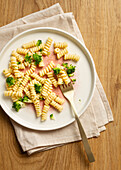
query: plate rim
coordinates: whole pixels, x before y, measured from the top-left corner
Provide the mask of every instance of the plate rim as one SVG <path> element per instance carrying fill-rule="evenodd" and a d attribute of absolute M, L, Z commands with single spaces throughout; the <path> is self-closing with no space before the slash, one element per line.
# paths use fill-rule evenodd
<path fill-rule="evenodd" d="M 61 29 L 50 27 L 39 27 L 35 28 L 29 29 L 20 33 L 15 36 L 9 41 L 8 42 L 3 48 L 0 53 L 0 58 L 1 56 L 1 55 L 7 47 L 13 41 L 17 38 L 24 34 L 25 34 L 32 31 L 39 30 L 48 31 L 46 30 L 52 31 L 53 29 L 56 33 L 59 32 L 60 32 L 70 37 L 79 43 L 83 49 L 84 50 L 83 52 L 84 54 L 84 51 L 87 53 L 91 62 L 91 65 L 93 69 L 92 68 L 93 72 L 93 86 L 91 92 L 91 94 L 88 101 L 86 105 L 82 110 L 80 116 L 79 114 L 79 118 L 85 111 L 89 105 L 91 101 L 94 94 L 94 92 L 96 84 L 96 71 L 94 61 L 89 51 L 83 42 L 81 42 L 78 38 L 71 34 L 66 31 L 65 31 Z M 0 100 L 0 104 L 2 108 L 9 117 L 14 121 L 20 125 L 21 125 L 27 128 L 40 131 L 50 131 L 60 129 L 65 127 L 69 125 L 75 121 L 75 118 L 71 118 L 73 119 L 67 123 L 64 124 L 60 126 L 58 126 L 55 128 L 54 128 L 32 127 L 31 123 L 26 124 L 25 125 L 24 120 L 23 120 L 17 117 L 15 117 L 11 115 L 8 112 L 7 114 L 7 110 L 8 109 L 4 108 L 4 104 L 1 104 L 1 98 Z M 21 120 L 20 122 L 19 119 Z M 86 54 L 84 55 L 86 56 Z"/>

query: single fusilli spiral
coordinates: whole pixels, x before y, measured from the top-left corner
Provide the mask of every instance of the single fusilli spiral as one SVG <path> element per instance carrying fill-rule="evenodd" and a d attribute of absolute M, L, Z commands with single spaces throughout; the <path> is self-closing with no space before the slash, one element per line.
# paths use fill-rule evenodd
<path fill-rule="evenodd" d="M 53 88 L 51 83 L 50 85 L 47 92 L 47 96 L 51 94 Z"/>
<path fill-rule="evenodd" d="M 47 55 L 53 40 L 49 37 L 48 38 L 44 47 L 44 50 L 42 52 L 43 55 Z"/>
<path fill-rule="evenodd" d="M 59 48 L 55 48 L 54 50 L 54 54 L 58 54 L 60 51 L 60 49 Z"/>
<path fill-rule="evenodd" d="M 29 51 L 28 49 L 18 48 L 17 49 L 17 53 L 24 55 L 25 55 L 30 52 Z"/>
<path fill-rule="evenodd" d="M 67 42 L 54 42 L 54 48 L 66 48 L 68 46 Z"/>
<path fill-rule="evenodd" d="M 51 102 L 50 103 L 51 107 L 52 106 L 60 112 L 63 110 L 63 107 L 59 104 L 54 101 L 53 101 Z"/>
<path fill-rule="evenodd" d="M 73 54 L 67 54 L 64 56 L 64 60 L 70 60 L 79 61 L 80 57 L 79 55 Z"/>
<path fill-rule="evenodd" d="M 53 72 L 48 72 L 50 73 L 47 73 L 48 78 L 51 80 L 52 83 L 56 88 L 58 85 L 57 81 L 54 77 L 54 76 Z"/>
<path fill-rule="evenodd" d="M 39 72 L 39 75 L 42 77 L 43 76 L 52 70 L 53 67 L 54 69 L 55 65 L 53 61 L 50 62 L 50 63 L 46 68 Z"/>
<path fill-rule="evenodd" d="M 45 121 L 47 118 L 47 113 L 49 110 L 50 106 L 48 105 L 44 105 L 41 116 L 41 121 Z"/>
<path fill-rule="evenodd" d="M 30 85 L 30 90 L 31 98 L 33 102 L 36 100 L 36 94 L 35 89 L 33 84 Z"/>
<path fill-rule="evenodd" d="M 18 69 L 17 60 L 16 62 L 16 57 L 13 56 L 9 59 L 11 59 L 11 66 L 13 70 L 15 77 L 21 77 L 22 75 L 20 71 Z"/>
<path fill-rule="evenodd" d="M 36 47 L 30 48 L 31 53 L 32 52 L 33 53 L 38 52 L 41 48 L 43 51 L 45 44 L 39 44 L 41 45 Z"/>
<path fill-rule="evenodd" d="M 51 86 L 51 82 L 48 78 L 44 84 L 41 94 L 42 94 L 42 96 L 46 98 L 48 95 L 49 87 Z"/>
<path fill-rule="evenodd" d="M 70 79 L 67 74 L 65 70 L 61 70 L 60 73 L 60 75 L 66 85 L 69 84 L 71 80 Z"/>
<path fill-rule="evenodd" d="M 36 40 L 34 40 L 32 41 L 24 44 L 21 46 L 25 49 L 30 48 L 36 46 L 36 42 L 37 44 Z"/>
<path fill-rule="evenodd" d="M 38 118 L 41 114 L 41 110 L 39 100 L 34 100 L 33 103 L 36 111 L 36 115 Z"/>
<path fill-rule="evenodd" d="M 64 102 L 64 99 L 60 98 L 61 97 L 57 97 L 53 100 L 55 100 L 55 102 L 59 103 L 61 106 Z"/>

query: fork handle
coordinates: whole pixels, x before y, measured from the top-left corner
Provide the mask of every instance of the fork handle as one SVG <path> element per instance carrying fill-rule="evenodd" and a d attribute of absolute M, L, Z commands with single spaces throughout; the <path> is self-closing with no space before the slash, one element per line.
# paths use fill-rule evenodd
<path fill-rule="evenodd" d="M 88 142 L 88 140 L 86 136 L 85 132 L 83 128 L 80 120 L 78 116 L 75 108 L 73 103 L 71 102 L 72 107 L 75 115 L 75 118 L 77 122 L 80 134 L 81 135 L 83 144 L 88 158 L 89 162 L 94 162 L 95 160 L 94 156 L 91 150 L 90 146 Z"/>

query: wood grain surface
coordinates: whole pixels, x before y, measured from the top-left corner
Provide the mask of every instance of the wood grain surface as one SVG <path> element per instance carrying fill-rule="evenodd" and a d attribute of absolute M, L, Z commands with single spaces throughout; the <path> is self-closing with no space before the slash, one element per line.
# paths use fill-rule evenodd
<path fill-rule="evenodd" d="M 17 170 L 21 169 L 26 170 L 121 170 L 121 0 L 62 0 L 4 0 L 0 0 L 0 26 L 5 25 L 19 18 L 37 11 L 41 10 L 59 2 L 65 12 L 73 12 L 88 49 L 89 49 L 94 59 L 97 71 L 106 93 L 108 99 L 112 109 L 114 117 L 114 122 L 109 124 L 106 126 L 107 130 L 101 133 L 100 137 L 90 139 L 89 142 L 92 148 L 96 161 L 95 163 L 89 164 L 86 158 L 82 142 L 77 142 L 60 147 L 47 151 L 35 154 L 31 156 L 27 156 L 27 154 L 22 152 L 22 150 L 17 140 L 12 126 L 9 119 L 2 109 L 0 107 L 0 170 Z"/>

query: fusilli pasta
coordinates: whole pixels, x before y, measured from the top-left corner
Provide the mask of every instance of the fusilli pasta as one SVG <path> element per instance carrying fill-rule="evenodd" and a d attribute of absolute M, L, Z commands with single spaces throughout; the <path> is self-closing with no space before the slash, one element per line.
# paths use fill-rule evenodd
<path fill-rule="evenodd" d="M 67 74 L 65 70 L 61 70 L 60 73 L 60 75 L 66 85 L 69 84 L 71 80 L 70 79 Z"/>
<path fill-rule="evenodd" d="M 28 49 L 18 48 L 17 49 L 17 53 L 24 55 L 25 55 L 30 52 L 29 51 Z"/>
<path fill-rule="evenodd" d="M 43 55 L 47 55 L 49 50 L 52 43 L 52 40 L 49 36 L 47 40 L 47 41 L 44 47 L 44 50 L 42 52 Z"/>
<path fill-rule="evenodd" d="M 41 45 L 36 47 L 30 48 L 31 53 L 32 52 L 33 53 L 38 52 L 41 48 L 43 51 L 45 44 L 39 44 Z"/>
<path fill-rule="evenodd" d="M 41 94 L 42 94 L 42 96 L 46 98 L 48 95 L 49 87 L 51 86 L 51 82 L 48 78 L 44 84 Z"/>
<path fill-rule="evenodd" d="M 50 63 L 46 68 L 39 72 L 39 75 L 42 77 L 43 76 L 52 70 L 52 67 L 53 69 L 55 65 L 53 61 L 50 62 Z"/>
<path fill-rule="evenodd" d="M 22 47 L 26 49 L 29 48 L 36 46 L 36 41 L 34 39 L 33 41 L 23 44 L 23 46 Z"/>
<path fill-rule="evenodd" d="M 24 58 L 14 50 L 12 52 L 12 56 L 16 57 L 16 58 L 19 62 L 23 62 L 24 60 Z"/>
<path fill-rule="evenodd" d="M 54 42 L 54 48 L 66 48 L 68 46 L 67 42 Z"/>
<path fill-rule="evenodd" d="M 59 59 L 63 56 L 68 53 L 68 49 L 66 48 L 62 50 L 58 53 L 57 54 L 57 59 Z"/>
<path fill-rule="evenodd" d="M 9 77 L 12 76 L 12 71 L 14 71 L 10 68 L 8 69 L 4 69 L 3 71 L 3 75 L 4 73 L 5 77 Z"/>
<path fill-rule="evenodd" d="M 60 112 L 63 110 L 63 107 L 59 104 L 54 101 L 53 101 L 49 104 L 52 106 Z"/>
<path fill-rule="evenodd" d="M 80 57 L 79 55 L 73 54 L 67 54 L 64 56 L 64 60 L 70 60 L 79 61 Z"/>
<path fill-rule="evenodd" d="M 49 110 L 50 106 L 48 105 L 44 105 L 41 116 L 41 121 L 45 121 L 47 118 L 47 113 Z"/>
<path fill-rule="evenodd" d="M 61 50 L 59 48 L 55 48 L 54 50 L 54 54 L 58 54 Z"/>
<path fill-rule="evenodd" d="M 56 88 L 58 85 L 57 81 L 54 77 L 54 76 L 53 72 L 48 72 L 50 73 L 47 73 L 48 78 L 51 80 L 52 83 Z"/>
<path fill-rule="evenodd" d="M 38 117 L 41 115 L 41 110 L 39 100 L 34 100 L 33 104 L 34 102 L 34 106 L 36 111 L 37 118 Z"/>

